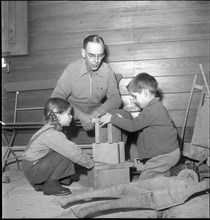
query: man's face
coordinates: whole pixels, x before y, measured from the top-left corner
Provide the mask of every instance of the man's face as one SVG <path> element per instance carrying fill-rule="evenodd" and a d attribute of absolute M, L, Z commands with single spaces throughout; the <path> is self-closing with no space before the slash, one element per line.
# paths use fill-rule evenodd
<path fill-rule="evenodd" d="M 82 55 L 86 62 L 87 68 L 88 69 L 93 71 L 97 71 L 99 68 L 103 59 L 104 55 L 104 46 L 99 43 L 89 42 L 87 45 L 86 50 L 82 49 Z"/>

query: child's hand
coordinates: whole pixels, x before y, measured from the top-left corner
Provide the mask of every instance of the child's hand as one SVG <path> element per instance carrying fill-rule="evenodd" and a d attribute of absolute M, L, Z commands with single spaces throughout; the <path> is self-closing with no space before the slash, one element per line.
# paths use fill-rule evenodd
<path fill-rule="evenodd" d="M 100 117 L 100 125 L 103 126 L 106 124 L 108 124 L 110 122 L 112 115 L 113 114 L 108 113 L 107 112 L 104 116 Z"/>

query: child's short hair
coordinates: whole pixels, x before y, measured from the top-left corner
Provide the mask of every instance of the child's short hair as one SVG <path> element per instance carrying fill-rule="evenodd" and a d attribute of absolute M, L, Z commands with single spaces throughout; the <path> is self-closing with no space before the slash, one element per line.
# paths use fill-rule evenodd
<path fill-rule="evenodd" d="M 152 94 L 156 94 L 158 85 L 158 83 L 155 78 L 147 73 L 140 73 L 134 77 L 126 87 L 128 91 L 141 93 L 141 90 L 144 89 L 148 89 Z"/>
<path fill-rule="evenodd" d="M 61 130 L 61 126 L 59 122 L 58 121 L 57 116 L 54 114 L 58 113 L 61 114 L 68 110 L 70 107 L 70 111 L 71 111 L 71 107 L 70 103 L 65 100 L 60 98 L 54 97 L 55 98 L 50 98 L 45 104 L 44 110 L 45 122 L 50 122 L 55 125 L 55 126 L 57 130 Z"/>

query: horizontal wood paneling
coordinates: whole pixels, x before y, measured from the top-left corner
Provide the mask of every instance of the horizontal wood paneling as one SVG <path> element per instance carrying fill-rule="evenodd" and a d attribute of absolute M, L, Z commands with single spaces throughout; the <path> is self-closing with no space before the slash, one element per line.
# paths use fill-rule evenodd
<path fill-rule="evenodd" d="M 51 33 L 47 33 L 43 35 L 32 35 L 30 36 L 31 44 L 31 51 L 41 50 L 45 49 L 62 48 L 73 48 L 77 47 L 81 48 L 82 47 L 82 43 L 81 39 L 83 39 L 89 35 L 95 34 L 97 32 L 95 31 L 91 31 L 73 32 L 67 31 L 65 32 L 57 33 L 57 32 L 52 35 Z M 121 28 L 119 29 L 101 30 L 97 31 L 98 36 L 99 35 L 104 37 L 103 38 L 107 45 L 129 44 L 133 44 L 133 32 L 132 28 Z M 50 36 L 51 40 L 47 41 L 48 40 Z M 115 36 L 115 38 L 112 37 Z"/>
<path fill-rule="evenodd" d="M 204 72 L 207 73 L 208 71 L 209 61 L 208 57 L 195 57 L 193 58 L 186 58 L 164 59 L 149 60 L 133 61 L 115 62 L 111 62 L 110 65 L 116 73 L 119 73 L 123 75 L 123 77 L 132 77 L 141 72 L 147 72 L 154 76 L 158 76 L 181 75 L 189 75 L 200 74 L 199 64 L 203 64 Z M 37 66 L 25 66 L 20 68 L 16 67 L 12 68 L 11 74 L 7 74 L 7 78 L 3 82 L 20 82 L 25 81 L 38 80 L 36 79 L 43 80 L 58 79 L 62 73 L 67 64 L 56 64 L 48 65 L 44 64 Z"/>
<path fill-rule="evenodd" d="M 208 41 L 206 40 L 202 40 L 198 41 L 192 41 L 172 42 L 168 43 L 168 42 L 159 43 L 141 44 L 125 45 L 113 46 L 109 46 L 108 48 L 110 52 L 109 55 L 108 59 L 110 62 L 128 60 L 130 61 L 154 59 L 178 58 L 206 56 L 208 56 L 209 53 L 207 45 L 208 45 Z"/>
<path fill-rule="evenodd" d="M 208 40 L 199 40 L 195 41 L 170 42 L 143 44 L 119 45 L 114 45 L 108 47 L 108 61 L 111 62 L 134 61 L 146 60 L 179 58 L 198 57 L 208 57 L 209 53 L 208 42 Z M 81 57 L 81 52 L 80 48 L 73 48 L 69 49 L 44 50 L 35 52 L 30 56 L 28 57 L 22 57 L 13 58 L 11 64 L 11 68 L 16 67 L 21 68 L 28 66 L 50 65 L 61 64 L 66 64 L 75 60 Z"/>
<path fill-rule="evenodd" d="M 135 61 L 134 64 L 135 75 L 141 72 L 146 72 L 150 73 L 154 76 L 158 76 L 179 75 L 197 74 L 201 73 L 200 71 L 199 64 L 202 64 L 204 70 L 206 74 L 206 76 L 209 70 L 209 60 L 208 56 L 204 57 L 186 58 L 169 59 L 165 59 L 159 60 L 161 59 L 153 60 Z"/>
<path fill-rule="evenodd" d="M 172 25 L 149 26 L 145 27 L 127 28 L 116 29 L 106 30 L 97 31 L 97 34 L 101 35 L 106 43 L 107 46 L 111 45 L 128 44 L 146 43 L 163 42 L 174 41 L 191 40 L 195 40 L 208 39 L 209 35 L 208 36 L 207 22 L 202 24 L 194 24 L 176 25 L 170 26 Z M 81 32 L 66 32 L 50 34 L 47 33 L 43 35 L 33 35 L 30 37 L 31 47 L 30 46 L 31 51 L 47 49 L 64 48 L 69 47 L 67 48 L 82 47 L 81 39 L 83 39 L 87 36 L 95 33 L 95 31 L 85 31 Z M 48 40 L 50 36 L 50 42 Z"/>
<path fill-rule="evenodd" d="M 167 25 L 152 26 L 142 27 L 137 27 L 133 29 L 134 43 L 140 43 L 161 42 L 176 41 L 191 40 L 196 40 L 207 39 L 209 38 L 209 34 L 207 28 L 206 30 L 207 24 L 208 23 L 195 23 L 195 24 Z"/>
<path fill-rule="evenodd" d="M 23 82 L 23 78 L 25 82 L 35 80 L 45 80 L 58 79 L 61 74 L 66 66 L 65 64 L 56 64 L 54 65 L 47 65 L 31 66 L 27 66 L 19 68 L 18 67 L 12 68 L 11 73 L 12 74 L 8 74 L 4 81 L 5 83 L 16 82 Z"/>
<path fill-rule="evenodd" d="M 204 6 L 198 6 L 195 8 L 182 8 L 168 9 L 164 11 L 163 10 L 151 11 L 146 11 L 143 13 L 138 13 L 138 11 L 135 13 L 133 21 L 133 27 L 142 26 L 158 25 L 163 24 L 173 24 L 171 25 L 178 24 L 194 23 L 201 22 L 208 22 L 208 16 L 207 11 L 208 13 L 208 8 Z"/>
<path fill-rule="evenodd" d="M 10 63 L 10 73 L 2 72 L 3 86 L 23 85 L 22 88 L 32 88 L 31 82 L 36 82 L 35 87 L 42 87 L 45 82 L 57 81 L 67 64 L 81 57 L 82 40 L 90 34 L 98 34 L 102 36 L 107 46 L 107 60 L 116 73 L 122 74 L 123 78 L 120 83 L 120 90 L 124 104 L 124 108 L 130 111 L 134 117 L 140 112 L 134 104 L 126 89 L 128 82 L 136 75 L 141 72 L 146 72 L 156 77 L 162 93 L 163 103 L 171 116 L 180 134 L 194 74 L 200 74 L 199 64 L 203 65 L 204 71 L 209 82 L 209 33 L 210 5 L 209 1 L 29 1 L 29 46 L 30 50 L 28 56 L 12 57 L 6 58 Z M 45 101 L 50 97 L 53 89 L 48 90 L 30 91 L 20 98 L 22 106 L 44 106 Z M 3 87 L 2 108 L 2 121 L 13 121 L 13 112 L 15 94 L 9 93 Z M 199 92 L 195 92 L 187 124 L 186 137 L 187 141 L 191 140 L 199 98 Z M 42 121 L 42 112 L 37 111 L 32 113 L 19 114 L 17 119 L 27 121 Z M 17 139 L 18 144 L 27 143 L 31 134 L 24 136 L 19 135 Z M 199 76 L 199 83 L 203 83 Z"/>
<path fill-rule="evenodd" d="M 25 91 L 38 90 L 51 89 L 55 87 L 57 83 L 57 79 L 53 79 L 55 80 L 45 80 L 33 81 L 21 82 L 8 83 L 4 85 L 4 89 L 5 88 L 7 92 Z"/>
<path fill-rule="evenodd" d="M 86 1 L 86 8 L 81 8 L 85 5 L 79 2 L 81 1 L 70 1 L 72 2 L 71 7 L 74 9 L 71 11 L 75 12 L 76 11 L 77 13 L 82 10 L 81 9 L 85 12 L 85 10 L 90 11 L 95 11 L 96 9 L 100 10 L 102 6 L 110 10 L 117 8 L 120 10 L 125 10 L 123 11 L 129 10 L 127 9 L 134 6 L 135 4 L 135 8 L 139 11 L 152 10 L 157 9 L 161 10 L 162 9 L 176 8 L 193 7 L 198 7 L 198 5 L 208 6 L 208 4 L 204 1 L 191 1 L 190 3 L 187 1 L 183 1 L 180 5 L 178 1 L 167 2 L 161 1 L 153 2 L 152 0 L 151 2 L 147 1 L 141 1 L 141 3 L 133 1 L 125 1 L 126 2 L 119 1 L 114 4 L 112 2 L 108 1 L 100 1 L 96 2 L 92 1 Z M 43 5 L 47 5 L 47 8 L 54 4 L 56 5 L 57 4 L 56 8 L 58 11 L 60 7 L 64 9 L 64 8 L 60 3 L 66 3 L 69 1 L 59 1 L 59 5 L 58 6 L 58 2 L 54 1 L 30 1 L 30 3 L 31 7 L 35 7 L 33 6 L 39 7 L 39 11 L 41 15 L 41 10 L 43 6 Z M 48 11 L 51 12 L 52 9 Z M 36 13 L 37 18 L 39 18 Z M 42 15 L 39 16 L 42 17 Z"/>
<path fill-rule="evenodd" d="M 144 26 L 170 24 L 182 24 L 202 22 L 208 22 L 208 7 L 206 7 L 208 3 L 201 5 L 197 4 L 197 7 L 175 8 L 168 8 L 164 10 L 147 10 L 139 12 L 138 8 L 141 8 L 141 2 L 137 8 L 136 2 L 127 2 L 128 6 L 128 10 L 119 10 L 119 7 L 115 7 L 111 5 L 116 5 L 109 2 L 111 9 L 109 8 L 103 7 L 99 3 L 97 10 L 95 10 L 84 13 L 81 7 L 77 13 L 71 13 L 76 12 L 71 9 L 71 4 L 67 2 L 62 4 L 65 4 L 66 10 L 62 9 L 58 12 L 58 16 L 56 16 L 50 12 L 44 16 L 40 19 L 30 21 L 31 30 L 30 34 L 43 33 L 49 32 L 52 33 L 56 31 L 61 32 L 68 30 L 72 32 L 75 31 L 83 31 L 96 30 L 109 29 L 126 28 Z M 91 3 L 82 4 L 88 7 Z M 66 11 L 68 7 L 70 11 Z M 95 21 L 92 15 L 94 14 Z M 120 3 L 123 7 L 123 3 Z"/>
<path fill-rule="evenodd" d="M 111 1 L 88 1 L 84 2 L 78 1 L 71 1 L 71 4 L 67 1 L 36 1 L 30 1 L 31 9 L 30 20 L 40 20 L 45 19 L 51 17 L 56 17 L 69 16 L 70 12 L 73 14 L 81 14 L 88 13 L 92 14 L 104 12 L 106 16 L 107 11 L 112 13 L 138 11 L 138 12 L 152 10 L 165 10 L 177 8 L 189 8 L 208 7 L 208 3 L 205 1 L 191 1 L 190 3 L 187 1 L 183 1 L 181 5 L 178 1 L 147 1 L 115 1 L 114 3 Z M 71 11 L 70 8 L 68 8 L 71 7 Z"/>

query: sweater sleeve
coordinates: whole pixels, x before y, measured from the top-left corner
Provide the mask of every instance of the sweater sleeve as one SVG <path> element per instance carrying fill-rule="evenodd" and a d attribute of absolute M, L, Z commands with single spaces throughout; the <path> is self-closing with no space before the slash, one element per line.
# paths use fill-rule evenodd
<path fill-rule="evenodd" d="M 65 134 L 59 131 L 55 131 L 51 133 L 46 140 L 46 144 L 53 150 L 66 157 L 71 160 L 71 161 L 89 169 L 90 167 L 91 169 L 94 165 L 94 161 L 86 154 L 82 151 L 82 149 L 73 142 L 70 141 L 66 138 Z"/>
<path fill-rule="evenodd" d="M 138 131 L 145 128 L 146 127 L 151 125 L 154 120 L 154 117 L 151 117 L 153 116 L 148 113 L 150 112 L 142 111 L 136 118 L 130 119 L 118 117 L 117 115 L 112 115 L 111 119 L 111 123 L 127 131 L 132 132 Z"/>

